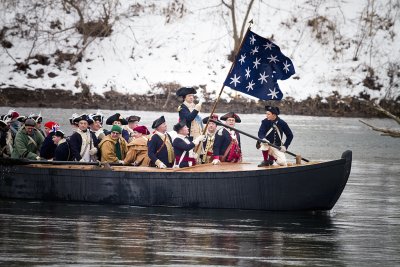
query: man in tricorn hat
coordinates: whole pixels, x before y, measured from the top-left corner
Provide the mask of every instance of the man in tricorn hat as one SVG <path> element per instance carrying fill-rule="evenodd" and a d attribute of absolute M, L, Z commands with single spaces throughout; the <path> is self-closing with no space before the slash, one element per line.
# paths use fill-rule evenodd
<path fill-rule="evenodd" d="M 151 137 L 148 143 L 148 155 L 151 160 L 151 166 L 156 166 L 159 168 L 163 168 L 172 167 L 175 159 L 172 144 L 172 140 L 170 136 L 167 132 L 167 125 L 164 116 L 160 117 L 153 122 L 152 127 L 155 131 Z"/>
<path fill-rule="evenodd" d="M 57 129 L 52 137 L 52 139 L 56 147 L 54 155 L 54 160 L 57 161 L 72 161 L 72 155 L 68 141 L 66 140 L 64 132 L 63 132 L 59 129 Z"/>
<path fill-rule="evenodd" d="M 266 115 L 266 119 L 262 120 L 261 125 L 258 132 L 258 137 L 261 139 L 266 139 L 270 143 L 280 147 L 279 150 L 264 143 L 262 143 L 260 149 L 262 152 L 264 160 L 258 165 L 260 167 L 272 165 L 276 161 L 277 165 L 286 166 L 287 164 L 285 154 L 284 152 L 287 150 L 293 138 L 293 135 L 291 130 L 286 122 L 278 117 L 280 112 L 278 107 L 269 106 L 265 106 Z M 283 134 L 285 134 L 286 138 L 285 142 L 283 144 Z"/>
<path fill-rule="evenodd" d="M 137 125 L 138 127 L 141 117 L 134 115 L 132 115 L 126 118 L 127 122 L 128 120 L 128 125 L 124 126 L 124 129 L 128 131 L 129 135 L 129 143 L 133 141 L 134 137 L 133 134 L 133 130 Z"/>
<path fill-rule="evenodd" d="M 78 161 L 89 162 L 97 160 L 97 154 L 98 140 L 94 133 L 89 129 L 89 123 L 90 119 L 88 115 L 84 114 L 74 119 L 74 123 L 78 123 L 78 128 L 70 137 L 69 142 L 73 159 L 73 160 Z"/>
<path fill-rule="evenodd" d="M 40 160 L 39 151 L 44 139 L 43 135 L 36 129 L 36 124 L 35 120 L 31 119 L 27 119 L 25 122 L 24 127 L 18 131 L 14 141 L 14 145 L 13 150 L 11 156 L 13 158 L 21 158 L 33 160 Z"/>
<path fill-rule="evenodd" d="M 202 134 L 203 125 L 201 119 L 199 115 L 201 108 L 201 103 L 195 104 L 194 101 L 194 95 L 196 94 L 196 90 L 191 87 L 184 87 L 179 89 L 176 93 L 178 97 L 183 97 L 183 103 L 178 107 L 179 117 L 179 121 L 186 121 L 186 124 L 189 129 L 189 136 L 191 140 Z"/>
<path fill-rule="evenodd" d="M 111 116 L 106 120 L 106 124 L 109 125 L 118 125 L 122 127 L 125 125 L 128 125 L 128 121 L 119 114 L 121 113 L 115 113 L 115 114 Z M 128 143 L 129 139 L 129 134 L 127 130 L 123 129 L 122 132 L 122 136 Z"/>
<path fill-rule="evenodd" d="M 239 133 L 233 130 L 228 130 L 222 127 L 221 129 L 217 131 L 214 143 L 213 150 L 214 155 L 212 164 L 218 164 L 221 162 L 241 162 L 242 158 L 241 146 L 240 137 Z M 236 123 L 242 122 L 239 116 L 233 112 L 229 112 L 221 117 L 220 120 L 226 121 L 226 125 L 234 128 Z"/>
<path fill-rule="evenodd" d="M 89 120 L 90 118 L 89 124 L 90 130 L 95 134 L 99 141 L 101 141 L 105 136 L 109 134 L 109 131 L 103 129 L 103 123 L 104 117 L 100 111 L 96 112 L 98 113 L 89 114 Z"/>
<path fill-rule="evenodd" d="M 174 166 L 181 168 L 182 167 L 187 167 L 192 166 L 196 164 L 196 156 L 194 152 L 193 153 L 193 148 L 200 143 L 200 141 L 204 139 L 204 135 L 200 135 L 192 141 L 188 139 L 189 130 L 184 120 L 182 120 L 175 125 L 174 124 L 173 130 L 177 132 L 177 135 L 172 144 L 174 149 L 175 159 Z"/>
<path fill-rule="evenodd" d="M 213 148 L 215 139 L 215 135 L 217 130 L 217 124 L 213 122 L 210 121 L 208 125 L 206 133 L 205 138 L 202 143 L 203 147 L 201 154 L 201 163 L 211 163 L 213 160 L 213 156 L 214 156 L 213 152 Z M 211 119 L 218 121 L 218 115 L 214 114 L 211 117 Z M 209 117 L 207 117 L 203 119 L 203 124 L 207 124 Z"/>

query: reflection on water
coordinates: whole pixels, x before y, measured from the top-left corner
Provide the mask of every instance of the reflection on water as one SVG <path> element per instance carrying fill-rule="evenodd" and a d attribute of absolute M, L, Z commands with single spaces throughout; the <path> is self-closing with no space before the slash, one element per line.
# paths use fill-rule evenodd
<path fill-rule="evenodd" d="M 337 159 L 346 148 L 353 150 L 353 165 L 348 184 L 334 209 L 328 213 L 285 213 L 232 210 L 199 210 L 189 209 L 145 208 L 126 206 L 111 206 L 70 203 L 52 203 L 0 200 L 0 266 L 63 265 L 91 266 L 132 265 L 195 266 L 353 266 L 400 266 L 400 144 L 400 140 L 381 136 L 359 123 L 357 118 L 326 118 L 282 115 L 292 128 L 295 136 L 290 150 L 312 160 Z M 68 129 L 68 118 L 72 113 L 95 112 L 95 110 L 77 110 L 41 109 L 45 122 L 52 113 L 55 120 L 60 122 L 64 129 Z M 264 115 L 260 114 L 241 115 L 242 123 L 237 127 L 255 135 Z M 256 150 L 254 140 L 243 136 L 242 143 L 245 161 L 257 162 L 261 160 L 260 152 Z M 132 111 L 120 111 L 124 116 L 134 114 L 142 117 L 142 123 L 148 126 L 161 114 L 154 112 Z M 380 127 L 398 127 L 393 121 L 386 119 L 371 119 L 370 123 Z M 178 117 L 173 113 L 165 113 L 170 130 Z M 17 109 L 24 115 L 38 109 Z M 116 111 L 102 111 L 107 117 Z M 7 112 L 9 108 L 0 108 L 0 114 Z"/>

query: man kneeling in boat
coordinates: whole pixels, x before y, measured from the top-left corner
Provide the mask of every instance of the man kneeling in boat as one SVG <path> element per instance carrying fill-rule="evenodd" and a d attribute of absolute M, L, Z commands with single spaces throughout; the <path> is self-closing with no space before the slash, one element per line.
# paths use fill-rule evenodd
<path fill-rule="evenodd" d="M 154 133 L 150 138 L 148 145 L 148 155 L 151 160 L 151 166 L 153 167 L 157 166 L 159 168 L 170 168 L 173 166 L 174 158 L 174 153 L 172 145 L 172 141 L 171 137 L 167 132 L 167 125 L 164 116 L 162 116 L 155 120 L 152 125 L 152 129 L 156 129 Z"/>
<path fill-rule="evenodd" d="M 110 135 L 105 136 L 99 145 L 100 152 L 101 156 L 101 162 L 119 163 L 124 164 L 124 160 L 126 156 L 128 150 L 126 141 L 121 135 L 122 131 L 122 127 L 118 125 L 113 125 L 111 129 Z"/>
<path fill-rule="evenodd" d="M 213 165 L 218 164 L 221 162 L 242 162 L 242 157 L 240 137 L 239 133 L 233 130 L 228 130 L 224 128 L 219 129 L 216 134 L 213 150 L 214 154 Z M 239 116 L 233 112 L 229 112 L 221 117 L 220 120 L 226 121 L 226 125 L 234 128 L 236 123 L 242 122 Z"/>
<path fill-rule="evenodd" d="M 289 146 L 293 138 L 293 135 L 291 130 L 286 122 L 278 117 L 280 112 L 278 107 L 269 106 L 265 106 L 266 115 L 266 119 L 262 120 L 258 133 L 258 138 L 267 140 L 270 143 L 279 147 L 279 150 L 273 147 L 269 146 L 265 143 L 262 143 L 260 149 L 262 152 L 264 160 L 257 166 L 260 167 L 272 165 L 275 163 L 281 166 L 286 166 L 287 164 L 285 153 L 284 153 Z M 285 143 L 283 143 L 283 133 L 286 137 Z"/>
<path fill-rule="evenodd" d="M 138 125 L 132 129 L 132 135 L 133 139 L 128 145 L 128 150 L 126 158 L 124 159 L 125 165 L 142 166 L 150 166 L 150 159 L 148 156 L 148 149 L 147 145 L 149 140 L 148 136 L 150 133 L 146 126 L 140 126 Z"/>
<path fill-rule="evenodd" d="M 193 148 L 200 143 L 200 141 L 204 139 L 204 135 L 197 136 L 192 142 L 188 137 L 189 133 L 189 129 L 186 124 L 186 121 L 182 120 L 174 126 L 173 130 L 177 132 L 177 135 L 173 142 L 173 146 L 175 155 L 175 162 L 174 167 L 178 167 L 178 168 L 191 166 L 196 165 L 196 156 L 194 152 L 193 153 Z"/>

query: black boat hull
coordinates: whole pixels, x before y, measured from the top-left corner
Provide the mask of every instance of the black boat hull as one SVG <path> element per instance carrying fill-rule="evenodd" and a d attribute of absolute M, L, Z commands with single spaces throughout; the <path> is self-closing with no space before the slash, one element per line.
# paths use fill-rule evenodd
<path fill-rule="evenodd" d="M 166 206 L 173 207 L 206 208 L 245 209 L 278 211 L 319 210 L 329 210 L 333 208 L 345 187 L 350 173 L 352 157 L 351 151 L 345 151 L 341 159 L 328 162 L 284 168 L 257 169 L 253 170 L 217 172 L 197 172 L 193 171 L 163 172 L 154 171 L 146 172 L 136 172 L 105 170 L 87 170 L 60 168 L 35 168 L 28 165 L 14 165 L 0 164 L 0 198 L 34 199 L 48 201 L 74 201 L 98 203 L 123 204 L 142 206 Z"/>

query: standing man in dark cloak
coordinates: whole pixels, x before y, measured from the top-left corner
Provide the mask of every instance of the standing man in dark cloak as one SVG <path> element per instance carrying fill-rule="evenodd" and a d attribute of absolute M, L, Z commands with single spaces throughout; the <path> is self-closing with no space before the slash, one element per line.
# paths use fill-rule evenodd
<path fill-rule="evenodd" d="M 148 143 L 148 155 L 151 160 L 151 166 L 155 166 L 161 169 L 168 168 L 172 168 L 175 158 L 173 149 L 171 136 L 167 132 L 167 125 L 164 116 L 160 117 L 153 122 L 152 127 L 155 131 L 151 137 Z"/>
<path fill-rule="evenodd" d="M 199 115 L 201 108 L 201 103 L 195 104 L 194 101 L 194 95 L 197 93 L 195 89 L 191 87 L 184 87 L 179 89 L 176 93 L 178 97 L 183 97 L 183 103 L 178 107 L 179 117 L 179 121 L 186 121 L 186 124 L 189 129 L 189 139 L 193 140 L 195 138 L 202 134 L 203 127 L 201 118 Z"/>

